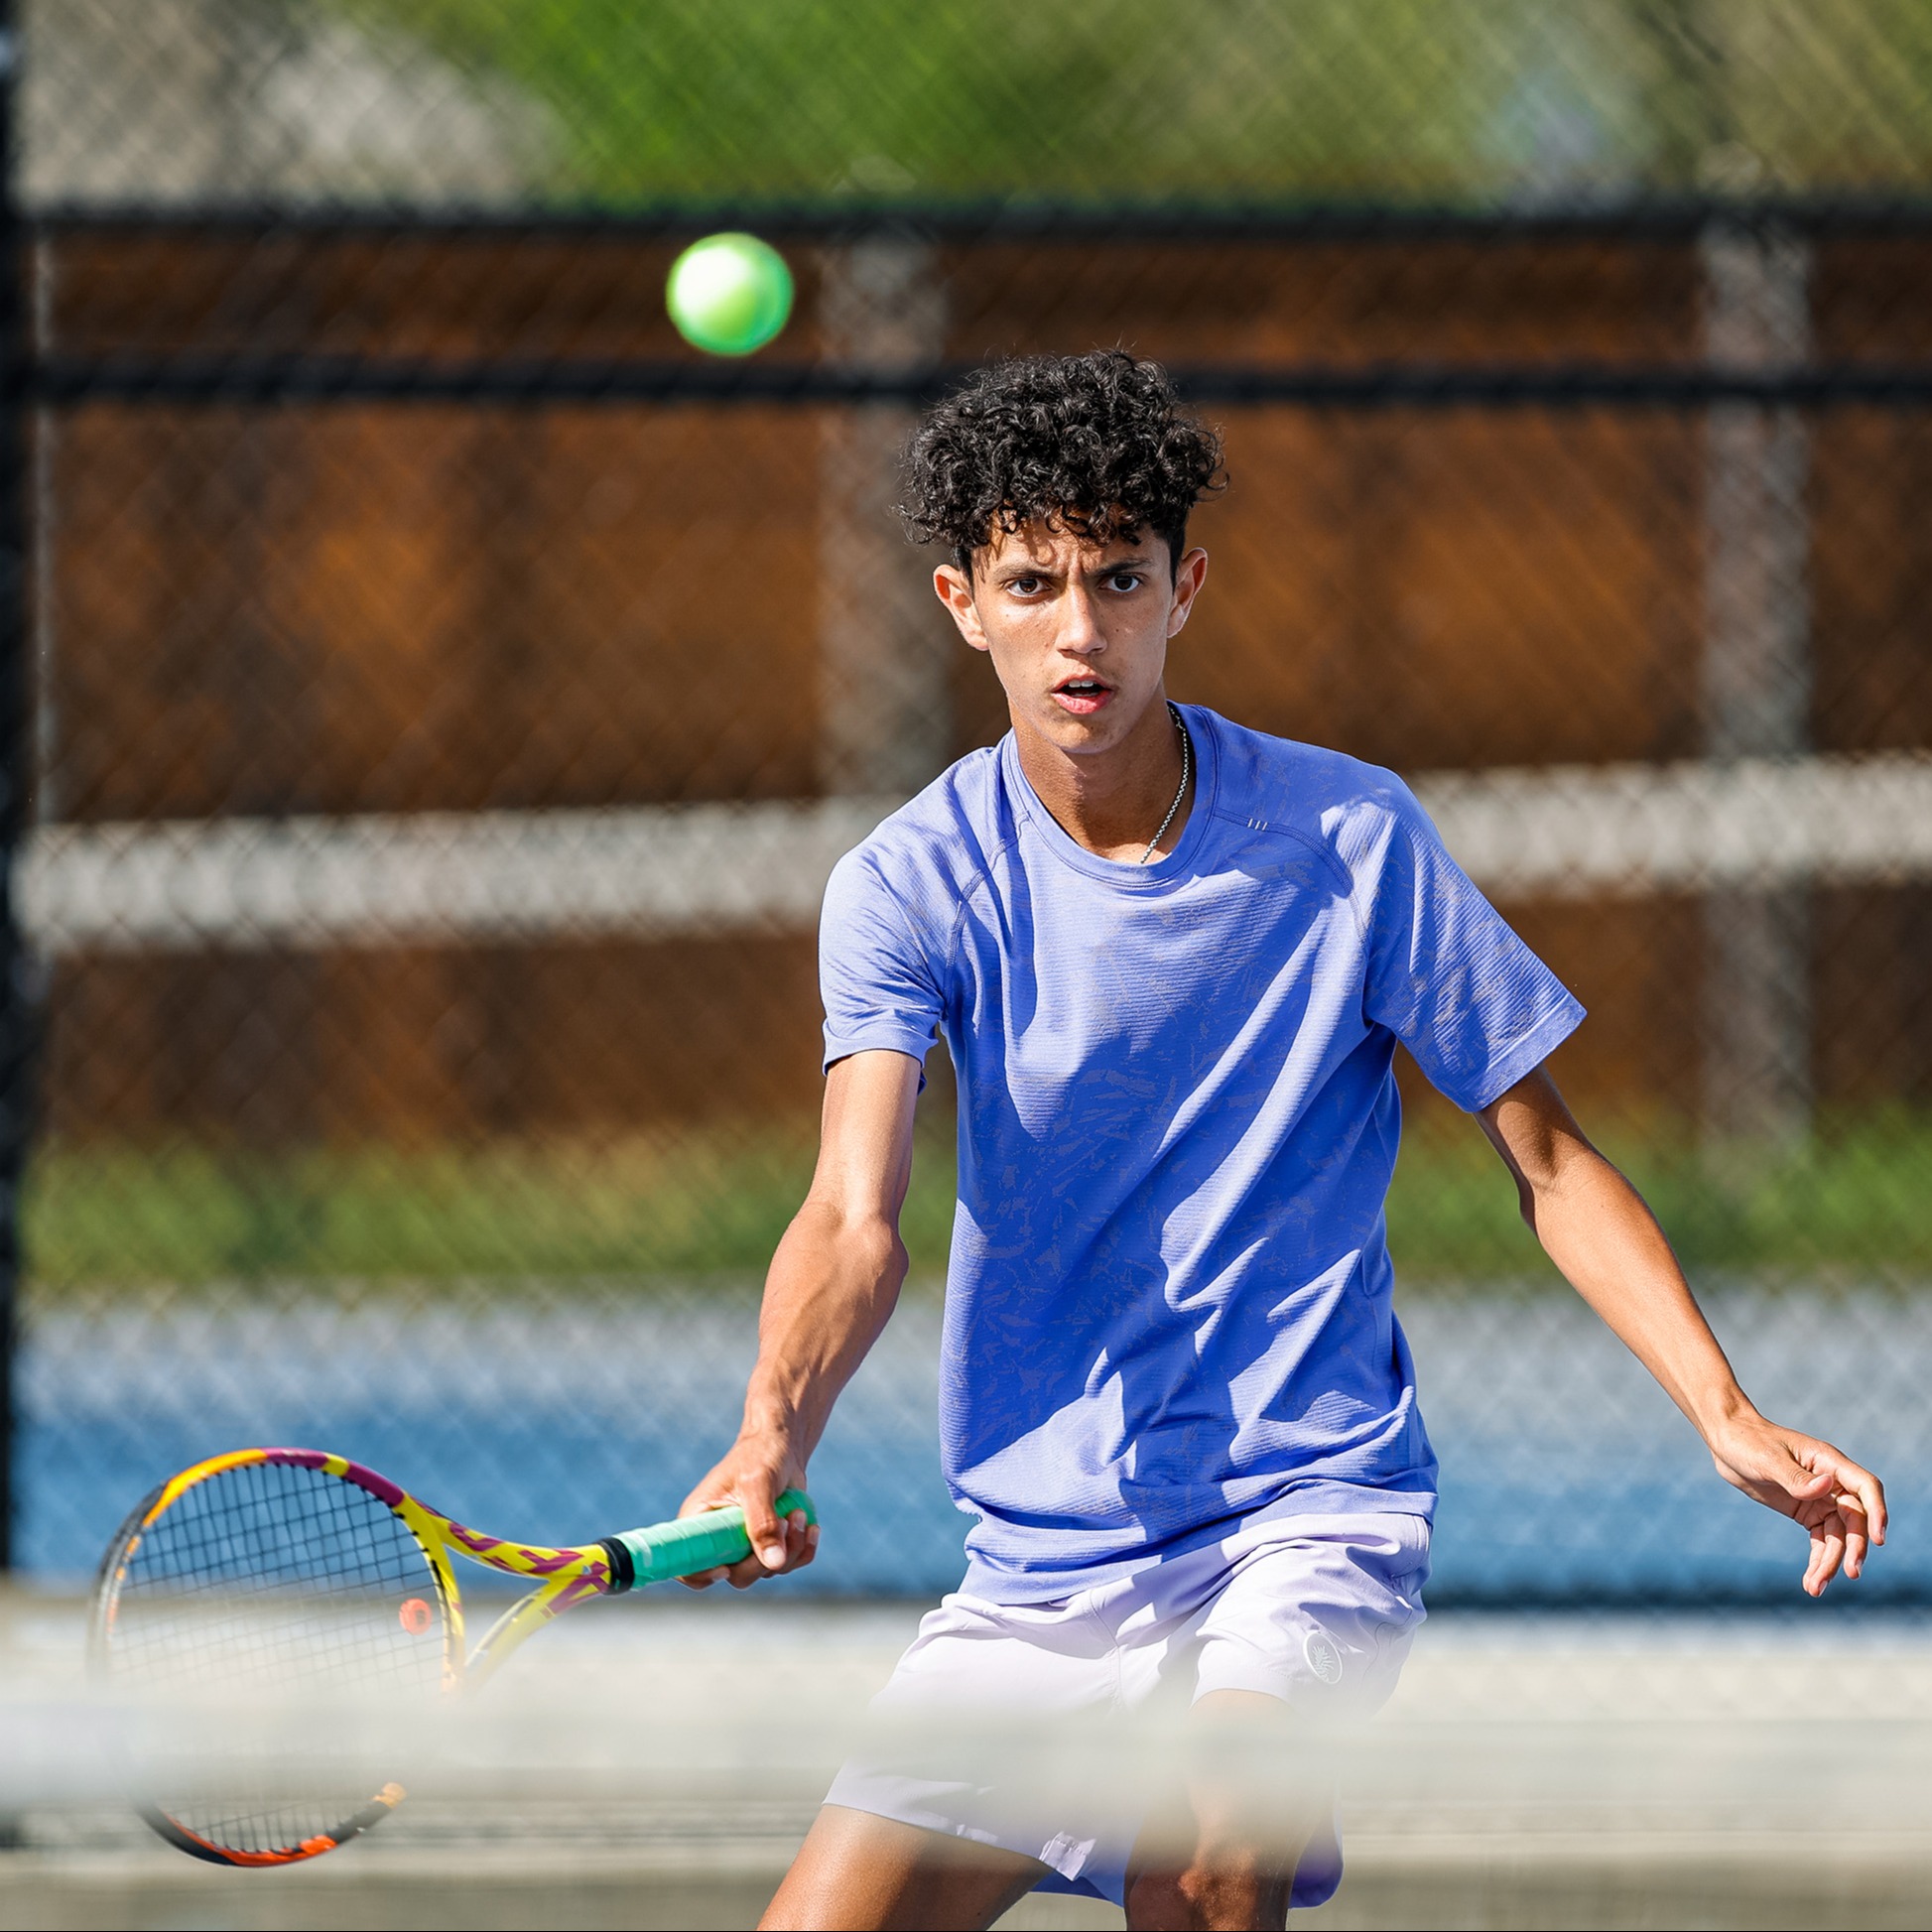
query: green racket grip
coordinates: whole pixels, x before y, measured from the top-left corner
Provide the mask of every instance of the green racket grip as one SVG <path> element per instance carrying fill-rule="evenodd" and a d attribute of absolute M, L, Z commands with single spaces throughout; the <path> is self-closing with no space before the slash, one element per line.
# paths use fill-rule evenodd
<path fill-rule="evenodd" d="M 611 1561 L 611 1594 L 737 1563 L 752 1552 L 742 1507 L 731 1505 L 655 1526 L 630 1530 L 603 1540 L 602 1547 Z M 781 1521 L 802 1510 L 811 1525 L 818 1521 L 812 1499 L 802 1491 L 787 1490 L 774 1499 L 774 1509 Z"/>

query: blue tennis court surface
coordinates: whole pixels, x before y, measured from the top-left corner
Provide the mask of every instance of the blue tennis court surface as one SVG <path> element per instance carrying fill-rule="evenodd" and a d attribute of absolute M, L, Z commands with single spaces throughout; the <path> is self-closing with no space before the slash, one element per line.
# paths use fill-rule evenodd
<path fill-rule="evenodd" d="M 403 1292 L 322 1283 L 48 1297 L 27 1321 L 20 1494 L 24 1569 L 51 1585 L 85 1577 L 126 1509 L 172 1470 L 225 1449 L 266 1441 L 331 1449 L 383 1471 L 439 1507 L 491 1532 L 557 1544 L 667 1515 L 733 1436 L 755 1337 L 755 1301 L 742 1291 L 601 1281 Z M 1637 1604 L 1796 1601 L 1802 1535 L 1721 1484 L 1687 1423 L 1581 1304 L 1557 1293 L 1417 1297 L 1404 1316 L 1419 1356 L 1425 1413 L 1445 1468 L 1431 1600 L 1499 1606 L 1541 1600 Z M 1932 1299 L 1885 1294 L 1765 1292 L 1734 1288 L 1705 1296 L 1745 1384 L 1768 1413 L 1827 1435 L 1885 1476 L 1897 1510 L 1894 1535 L 1864 1589 L 1833 1596 L 1932 1598 L 1932 1551 L 1917 1533 L 1932 1481 Z M 828 1530 L 820 1563 L 781 1589 L 848 1594 L 938 1594 L 958 1581 L 966 1520 L 951 1505 L 937 1472 L 937 1298 L 911 1294 L 843 1400 L 811 1473 Z"/>

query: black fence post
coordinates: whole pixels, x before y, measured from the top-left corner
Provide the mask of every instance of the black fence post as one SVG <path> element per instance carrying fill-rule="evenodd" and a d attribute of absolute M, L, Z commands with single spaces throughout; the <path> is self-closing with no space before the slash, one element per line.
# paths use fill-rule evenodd
<path fill-rule="evenodd" d="M 32 1115 L 30 1089 L 36 966 L 19 930 L 14 888 L 14 865 L 28 825 L 27 796 L 31 768 L 27 659 L 30 646 L 26 558 L 27 516 L 25 487 L 28 322 L 23 287 L 23 236 L 18 197 L 18 95 L 20 53 L 18 9 L 13 0 L 0 0 L 0 1574 L 17 1563 L 17 1485 L 20 1196 Z"/>

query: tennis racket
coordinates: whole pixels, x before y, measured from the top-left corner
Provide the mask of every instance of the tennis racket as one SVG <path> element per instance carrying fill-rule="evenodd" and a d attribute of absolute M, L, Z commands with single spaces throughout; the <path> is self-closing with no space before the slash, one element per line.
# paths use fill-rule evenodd
<path fill-rule="evenodd" d="M 90 1658 L 101 1676 L 133 1691 L 234 1699 L 347 1696 L 432 1700 L 480 1686 L 526 1638 L 577 1603 L 737 1562 L 751 1552 L 742 1510 L 734 1506 L 617 1534 L 581 1547 L 542 1548 L 479 1533 L 431 1508 L 383 1477 L 342 1457 L 301 1448 L 252 1448 L 214 1457 L 175 1475 L 133 1510 L 107 1550 L 96 1586 L 89 1629 Z M 143 1806 L 143 1816 L 165 1840 L 195 1857 L 231 1867 L 279 1867 L 326 1853 L 381 1822 L 405 1797 L 402 1786 L 318 1777 L 313 1792 L 250 1771 L 243 1751 L 231 1790 L 195 1790 Z M 451 1552 L 536 1584 L 468 1647 Z M 799 1510 L 816 1520 L 808 1496 L 788 1490 L 775 1502 L 781 1520 Z"/>

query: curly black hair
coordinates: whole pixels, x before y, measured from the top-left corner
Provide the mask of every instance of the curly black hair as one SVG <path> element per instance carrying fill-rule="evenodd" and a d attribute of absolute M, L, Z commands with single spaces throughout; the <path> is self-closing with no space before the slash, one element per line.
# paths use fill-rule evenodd
<path fill-rule="evenodd" d="M 915 542 L 948 544 L 960 568 L 970 571 L 971 555 L 1001 533 L 1038 521 L 1090 541 L 1135 540 L 1144 529 L 1165 540 L 1175 569 L 1184 551 L 1189 512 L 1202 497 L 1224 486 L 1220 435 L 1183 412 L 1164 368 L 1117 349 L 1002 360 L 980 369 L 930 411 L 906 448 L 901 517 Z"/>

